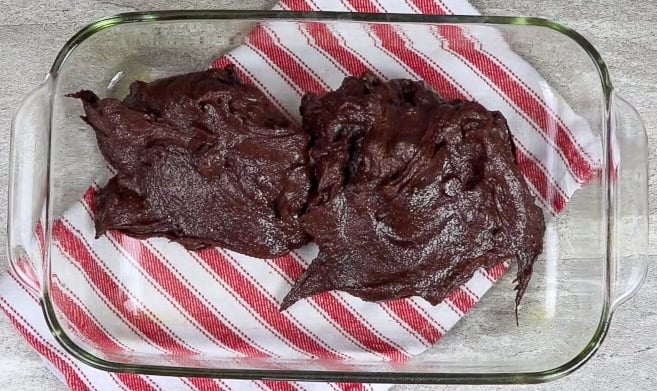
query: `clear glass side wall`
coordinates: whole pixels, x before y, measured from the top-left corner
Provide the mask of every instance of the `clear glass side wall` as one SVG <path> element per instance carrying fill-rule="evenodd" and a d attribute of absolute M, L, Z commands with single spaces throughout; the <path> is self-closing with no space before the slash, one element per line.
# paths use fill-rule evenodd
<path fill-rule="evenodd" d="M 459 381 L 461 375 L 485 373 L 480 381 L 510 381 L 545 380 L 547 372 L 581 358 L 598 343 L 607 321 L 605 266 L 606 220 L 602 180 L 596 177 L 589 185 L 577 192 L 564 213 L 549 224 L 546 241 L 549 247 L 535 267 L 535 274 L 520 311 L 519 327 L 515 324 L 512 283 L 515 266 L 481 301 L 473 310 L 432 349 L 407 363 L 395 367 L 394 371 L 438 376 L 434 378 L 418 377 L 414 379 Z M 150 80 L 169 75 L 203 69 L 215 58 L 241 43 L 243 36 L 258 20 L 181 20 L 119 24 L 91 35 L 71 51 L 57 70 L 57 83 L 53 96 L 52 147 L 50 206 L 51 218 L 59 216 L 66 207 L 80 198 L 91 182 L 99 178 L 105 167 L 93 134 L 79 118 L 81 110 L 78 102 L 63 95 L 82 89 L 90 89 L 102 96 L 121 98 L 126 94 L 128 86 L 134 80 Z M 559 94 L 565 97 L 576 112 L 585 118 L 597 134 L 602 133 L 605 125 L 607 88 L 606 69 L 601 71 L 588 52 L 571 38 L 551 28 L 506 23 L 532 23 L 522 19 L 498 19 L 496 27 L 514 49 L 536 67 L 549 84 L 544 86 L 543 97 Z M 268 361 L 238 362 L 205 355 L 184 359 L 140 352 L 108 352 L 79 336 L 59 313 L 57 302 L 47 302 L 51 316 L 56 316 L 60 334 L 97 365 L 121 364 L 136 368 L 158 364 L 160 369 L 150 367 L 151 372 L 173 367 L 183 372 L 220 376 L 246 376 L 242 372 L 232 374 L 221 370 L 266 369 Z M 73 272 L 70 265 L 55 262 L 51 266 L 51 284 Z M 121 276 L 125 285 L 138 294 L 141 285 L 149 283 L 139 276 Z M 318 363 L 297 361 L 288 363 L 277 361 L 278 367 L 320 369 Z M 381 367 L 375 362 L 353 363 L 353 372 L 376 371 Z M 354 21 L 324 21 L 332 28 L 348 30 Z M 463 30 L 483 28 L 477 24 L 461 24 Z M 362 374 L 368 380 L 385 379 L 386 374 L 374 374 L 375 379 Z M 82 301 L 91 296 L 90 292 L 77 292 Z M 303 373 L 294 372 L 294 377 L 304 377 Z"/>

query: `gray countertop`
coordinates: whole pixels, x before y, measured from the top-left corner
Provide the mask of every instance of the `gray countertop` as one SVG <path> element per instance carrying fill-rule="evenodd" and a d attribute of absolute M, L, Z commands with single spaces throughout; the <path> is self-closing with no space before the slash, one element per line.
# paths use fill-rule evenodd
<path fill-rule="evenodd" d="M 67 39 L 83 26 L 97 18 L 125 11 L 178 8 L 265 8 L 272 2 L 264 0 L 213 0 L 169 2 L 162 0 L 30 0 L 23 2 L 0 0 L 0 133 L 0 189 L 7 189 L 7 166 L 11 117 L 21 98 L 44 77 L 57 53 Z M 520 0 L 471 0 L 484 14 L 540 16 L 556 20 L 579 31 L 596 46 L 608 64 L 614 85 L 621 95 L 634 104 L 643 117 L 648 131 L 650 158 L 654 161 L 656 150 L 657 112 L 652 106 L 657 100 L 657 74 L 651 64 L 657 59 L 657 28 L 654 23 L 657 13 L 650 1 L 610 0 L 566 0 L 544 1 Z M 651 263 L 647 280 L 638 295 L 617 310 L 607 338 L 598 353 L 581 369 L 562 379 L 543 385 L 519 386 L 412 386 L 400 388 L 412 390 L 446 389 L 471 390 L 606 390 L 618 389 L 637 390 L 657 390 L 657 377 L 653 376 L 657 368 L 657 281 L 654 277 L 655 266 Z M 46 368 L 41 360 L 19 336 L 4 316 L 0 316 L 0 390 L 61 390 L 66 389 Z M 6 226 L 6 191 L 0 193 L 0 225 Z M 650 220 L 655 220 L 656 194 L 650 194 Z M 0 271 L 6 268 L 6 255 L 4 249 L 0 254 Z M 651 242 L 656 243 L 657 226 L 650 225 Z M 651 261 L 657 260 L 657 251 L 650 249 Z M 652 170 L 650 177 L 651 188 L 657 177 Z M 5 243 L 5 229 L 0 232 L 0 242 Z"/>

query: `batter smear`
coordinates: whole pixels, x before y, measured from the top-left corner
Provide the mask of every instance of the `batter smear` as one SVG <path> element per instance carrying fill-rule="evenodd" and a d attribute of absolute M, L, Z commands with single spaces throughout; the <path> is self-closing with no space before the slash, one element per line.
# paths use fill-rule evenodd
<path fill-rule="evenodd" d="M 532 266 L 542 250 L 542 239 L 545 228 L 543 215 L 516 164 L 507 122 L 500 113 L 488 111 L 478 103 L 467 101 L 445 101 L 423 83 L 402 79 L 383 82 L 371 73 L 358 78 L 348 76 L 337 90 L 318 96 L 308 93 L 302 100 L 303 129 L 311 135 L 309 155 L 314 184 L 306 212 L 301 219 L 302 227 L 319 246 L 319 254 L 283 300 L 281 308 L 286 309 L 298 300 L 324 291 L 340 290 L 369 301 L 380 301 L 420 295 L 434 305 L 445 299 L 453 289 L 469 280 L 478 267 L 488 268 L 507 260 L 517 262 L 516 308 L 524 293 L 532 273 Z"/>
<path fill-rule="evenodd" d="M 308 135 L 282 115 L 257 88 L 241 83 L 231 67 L 164 78 L 150 83 L 138 81 L 131 85 L 129 95 L 122 101 L 114 99 L 99 99 L 92 91 L 83 91 L 70 95 L 82 100 L 86 116 L 82 118 L 95 130 L 100 151 L 117 173 L 96 196 L 97 212 L 95 219 L 97 237 L 109 230 L 118 230 L 135 237 L 164 236 L 191 249 L 199 249 L 209 246 L 220 246 L 255 257 L 269 258 L 281 255 L 308 242 L 310 237 L 302 231 L 299 218 L 306 205 L 310 183 L 307 155 Z"/>

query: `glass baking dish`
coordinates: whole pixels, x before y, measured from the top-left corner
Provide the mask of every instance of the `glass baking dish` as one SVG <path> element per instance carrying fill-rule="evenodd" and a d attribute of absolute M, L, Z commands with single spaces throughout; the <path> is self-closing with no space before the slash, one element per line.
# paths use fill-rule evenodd
<path fill-rule="evenodd" d="M 532 383 L 553 380 L 576 370 L 596 351 L 606 335 L 614 310 L 638 290 L 646 273 L 647 233 L 647 144 L 645 130 L 637 112 L 613 91 L 606 66 L 596 50 L 579 34 L 563 26 L 540 18 L 266 11 L 211 11 L 166 11 L 122 14 L 95 22 L 77 33 L 60 51 L 45 81 L 28 95 L 17 110 L 12 129 L 8 229 L 10 262 L 14 270 L 38 290 L 46 319 L 55 337 L 70 353 L 87 364 L 106 370 L 150 374 L 225 378 L 398 383 Z M 566 210 L 548 223 L 546 245 L 550 244 L 535 266 L 534 275 L 520 311 L 520 324 L 516 327 L 510 287 L 513 276 L 508 272 L 470 312 L 430 350 L 408 361 L 385 365 L 380 361 L 350 360 L 334 363 L 311 359 L 256 358 L 241 360 L 211 354 L 177 355 L 161 352 L 108 349 L 78 333 L 61 312 L 60 303 L 52 298 L 61 278 L 72 272 L 65 264 L 52 261 L 51 224 L 106 169 L 92 133 L 80 120 L 80 104 L 63 95 L 85 88 L 106 96 L 124 96 L 130 81 L 151 79 L 206 68 L 215 58 L 240 44 L 245 33 L 258 23 L 274 21 L 287 24 L 313 23 L 348 32 L 353 25 L 382 24 L 392 26 L 426 25 L 455 26 L 465 31 L 492 27 L 550 83 L 546 90 L 564 96 L 575 112 L 585 119 L 602 142 L 602 170 L 568 202 Z M 132 274 L 122 282 L 138 296 L 144 276 Z M 88 296 L 82 283 L 75 293 L 83 306 L 92 307 L 97 303 L 84 301 Z M 110 329 L 115 325 L 100 320 L 101 326 Z M 31 274 L 29 264 L 35 266 L 38 276 Z M 168 327 L 166 314 L 157 314 Z M 201 293 L 213 286 L 198 286 Z"/>

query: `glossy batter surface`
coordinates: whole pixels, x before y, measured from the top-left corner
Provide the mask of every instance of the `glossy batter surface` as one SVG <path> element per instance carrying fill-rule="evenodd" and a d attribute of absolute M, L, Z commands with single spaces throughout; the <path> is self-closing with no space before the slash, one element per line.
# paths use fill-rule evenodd
<path fill-rule="evenodd" d="M 308 242 L 309 238 L 301 229 L 299 217 L 306 205 L 310 183 L 307 155 L 308 135 L 284 117 L 256 87 L 241 84 L 231 67 L 181 75 L 146 83 L 138 81 L 131 85 L 129 95 L 122 101 L 114 99 L 99 99 L 92 91 L 81 91 L 72 95 L 82 100 L 87 122 L 95 131 L 101 152 L 117 173 L 97 195 L 96 233 L 100 236 L 108 230 L 119 230 L 135 237 L 164 236 L 191 249 L 218 245 L 253 257 L 269 258 L 283 254 Z"/>
<path fill-rule="evenodd" d="M 545 227 L 542 213 L 515 163 L 514 153 L 506 121 L 499 112 L 490 112 L 476 102 L 460 101 L 446 102 L 422 83 L 405 80 L 383 82 L 370 73 L 360 78 L 348 77 L 339 89 L 321 96 L 306 95 L 302 102 L 303 128 L 312 136 L 309 154 L 314 182 L 307 213 L 301 219 L 303 227 L 319 245 L 319 254 L 282 302 L 282 308 L 287 308 L 299 299 L 330 290 L 341 290 L 369 301 L 421 296 L 433 304 L 441 302 L 454 288 L 470 279 L 477 268 L 493 266 L 507 260 L 516 262 L 518 267 L 516 305 L 520 300 L 532 275 L 532 266 L 542 249 L 542 240 Z"/>

